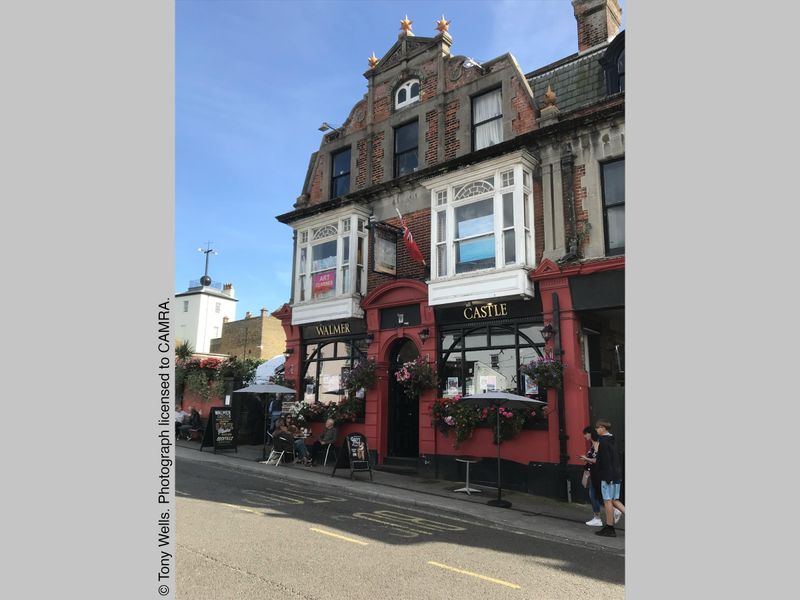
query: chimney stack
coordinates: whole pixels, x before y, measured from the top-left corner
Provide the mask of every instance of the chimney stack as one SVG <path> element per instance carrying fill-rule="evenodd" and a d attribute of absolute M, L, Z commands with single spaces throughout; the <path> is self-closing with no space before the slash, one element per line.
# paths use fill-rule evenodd
<path fill-rule="evenodd" d="M 232 283 L 225 283 L 223 286 L 223 293 L 233 298 L 234 296 L 234 291 Z"/>
<path fill-rule="evenodd" d="M 261 312 L 261 318 L 263 319 L 267 318 L 268 314 L 266 313 L 268 312 L 266 308 L 262 308 L 260 312 Z"/>
<path fill-rule="evenodd" d="M 607 42 L 616 36 L 620 28 L 622 11 L 617 0 L 572 0 L 575 18 L 577 22 L 578 44 L 579 53 L 601 44 Z"/>
<path fill-rule="evenodd" d="M 245 317 L 245 319 L 250 319 L 251 317 L 251 312 L 249 311 L 247 311 Z"/>

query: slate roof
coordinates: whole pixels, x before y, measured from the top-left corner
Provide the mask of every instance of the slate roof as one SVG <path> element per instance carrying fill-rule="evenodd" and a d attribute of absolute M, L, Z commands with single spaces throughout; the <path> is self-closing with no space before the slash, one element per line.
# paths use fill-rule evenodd
<path fill-rule="evenodd" d="M 575 54 L 527 74 L 526 77 L 533 91 L 537 104 L 540 108 L 544 106 L 544 96 L 549 84 L 556 95 L 556 105 L 561 113 L 569 112 L 584 106 L 598 102 L 606 96 L 606 91 L 604 70 L 599 61 L 605 54 L 608 44 L 604 44 L 596 49 L 583 55 Z"/>

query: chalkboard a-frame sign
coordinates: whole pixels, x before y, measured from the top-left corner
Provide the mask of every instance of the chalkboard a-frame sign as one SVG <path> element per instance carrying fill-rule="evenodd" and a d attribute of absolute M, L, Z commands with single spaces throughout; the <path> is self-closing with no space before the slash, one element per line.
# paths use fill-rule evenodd
<path fill-rule="evenodd" d="M 334 476 L 338 467 L 349 465 L 351 480 L 353 477 L 353 473 L 360 471 L 368 471 L 370 475 L 370 480 L 373 481 L 367 437 L 361 433 L 350 433 L 345 436 L 345 442 L 343 451 L 339 453 L 337 462 L 335 465 L 331 476 Z"/>
<path fill-rule="evenodd" d="M 205 430 L 201 444 L 201 452 L 204 447 L 213 446 L 215 452 L 225 450 L 233 450 L 238 453 L 237 442 L 237 433 L 234 424 L 232 409 L 229 407 L 211 407 Z"/>

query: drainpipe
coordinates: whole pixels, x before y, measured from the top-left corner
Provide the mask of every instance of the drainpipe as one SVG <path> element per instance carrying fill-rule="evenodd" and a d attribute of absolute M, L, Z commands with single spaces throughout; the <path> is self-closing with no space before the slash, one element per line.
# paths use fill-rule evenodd
<path fill-rule="evenodd" d="M 568 501 L 571 496 L 571 490 L 567 472 L 567 463 L 569 456 L 567 452 L 567 444 L 568 436 L 566 432 L 566 421 L 564 401 L 564 387 L 562 378 L 562 384 L 557 390 L 558 413 L 559 427 L 559 446 L 560 450 L 559 465 L 559 476 L 565 483 L 566 490 Z M 553 307 L 552 318 L 556 325 L 556 334 L 554 338 L 554 354 L 556 358 L 560 360 L 563 356 L 563 352 L 561 344 L 561 333 L 560 312 L 558 295 L 554 292 L 552 295 L 552 303 Z"/>
<path fill-rule="evenodd" d="M 577 242 L 577 217 L 573 192 L 574 180 L 574 175 L 573 171 L 574 163 L 574 158 L 570 144 L 566 144 L 563 148 L 561 158 L 562 181 L 566 181 L 563 192 L 564 199 L 566 200 L 567 209 L 566 213 L 569 232 L 567 254 L 564 259 L 576 257 L 579 250 Z"/>

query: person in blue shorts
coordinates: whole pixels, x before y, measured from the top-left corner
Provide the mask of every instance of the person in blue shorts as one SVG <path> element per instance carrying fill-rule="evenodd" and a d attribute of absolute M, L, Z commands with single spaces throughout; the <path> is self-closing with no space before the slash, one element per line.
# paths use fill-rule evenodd
<path fill-rule="evenodd" d="M 600 480 L 601 492 L 605 510 L 606 523 L 599 531 L 595 532 L 597 536 L 616 537 L 615 524 L 619 517 L 615 518 L 615 508 L 619 511 L 620 516 L 625 513 L 624 504 L 619 500 L 622 480 L 622 470 L 614 436 L 610 433 L 611 423 L 602 419 L 597 421 L 595 427 L 598 437 L 599 445 L 597 453 L 597 461 L 593 470 L 597 468 L 597 475 Z"/>

